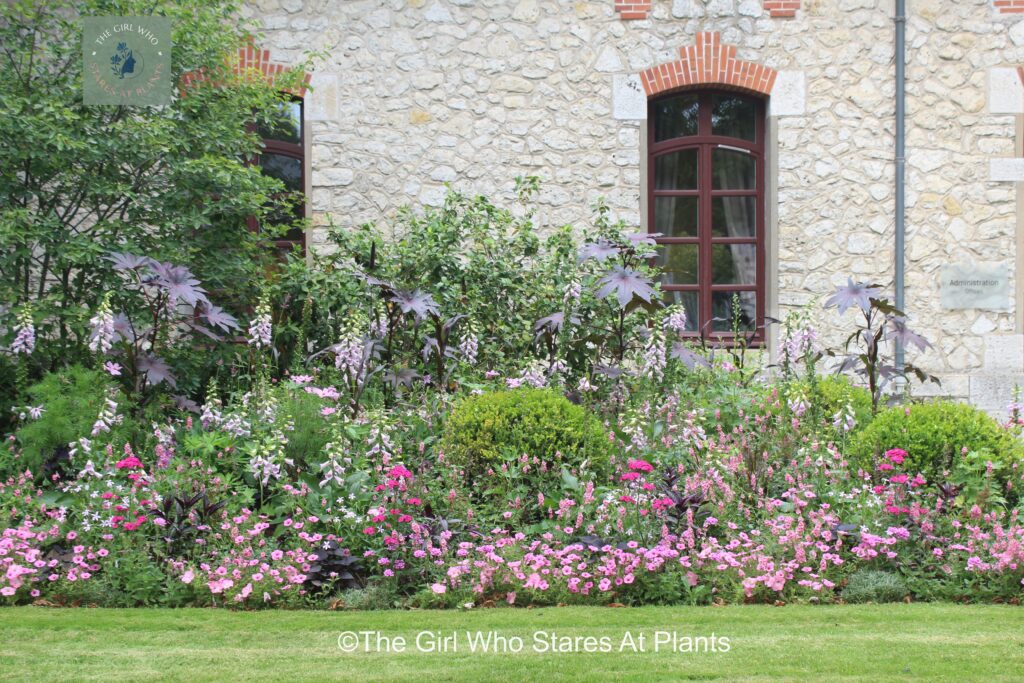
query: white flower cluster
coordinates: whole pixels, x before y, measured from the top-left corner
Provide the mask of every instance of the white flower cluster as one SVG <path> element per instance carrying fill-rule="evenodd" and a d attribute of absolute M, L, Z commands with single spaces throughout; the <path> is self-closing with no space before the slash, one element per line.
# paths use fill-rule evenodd
<path fill-rule="evenodd" d="M 848 433 L 856 427 L 857 423 L 852 405 L 851 403 L 847 402 L 844 407 L 833 416 L 832 425 L 835 429 Z"/>
<path fill-rule="evenodd" d="M 464 361 L 470 365 L 475 364 L 478 352 L 478 336 L 471 332 L 466 334 L 459 344 L 458 349 Z"/>
<path fill-rule="evenodd" d="M 370 447 L 366 454 L 369 459 L 374 460 L 380 459 L 381 464 L 387 465 L 394 454 L 394 445 L 385 427 L 378 425 L 374 425 L 371 429 L 370 433 L 367 439 L 367 443 Z"/>
<path fill-rule="evenodd" d="M 16 336 L 9 350 L 15 355 L 29 355 L 34 351 L 36 343 L 36 335 L 30 307 L 26 306 L 19 315 L 18 322 L 16 328 Z"/>
<path fill-rule="evenodd" d="M 112 347 L 117 335 L 114 325 L 114 317 L 110 307 L 109 294 L 104 297 L 98 310 L 90 320 L 91 331 L 90 340 L 88 345 L 90 350 L 101 355 L 107 354 Z"/>
<path fill-rule="evenodd" d="M 564 372 L 566 368 L 566 364 L 562 360 L 557 360 L 549 367 L 542 361 L 533 361 L 519 376 L 506 379 L 506 384 L 508 388 L 514 389 L 525 385 L 537 388 L 543 388 L 548 386 L 549 381 Z"/>
<path fill-rule="evenodd" d="M 319 465 L 323 478 L 320 483 L 321 488 L 332 483 L 340 488 L 345 486 L 345 476 L 347 472 L 346 465 L 351 465 L 351 457 L 343 443 L 336 441 L 327 444 L 325 448 L 327 459 Z"/>
<path fill-rule="evenodd" d="M 257 315 L 251 320 L 248 332 L 249 336 L 248 341 L 249 345 L 259 350 L 260 349 L 270 348 L 272 344 L 272 319 L 269 305 L 264 299 L 258 306 L 256 311 Z"/>
<path fill-rule="evenodd" d="M 95 437 L 102 433 L 111 431 L 112 427 L 121 424 L 124 418 L 123 415 L 118 414 L 118 404 L 114 399 L 117 394 L 116 389 L 110 388 L 107 392 L 102 409 L 92 428 L 91 436 Z"/>
<path fill-rule="evenodd" d="M 287 443 L 287 438 L 281 430 L 275 429 L 263 439 L 262 443 L 257 445 L 252 449 L 249 464 L 250 473 L 251 471 L 264 487 L 273 479 L 280 479 L 285 472 L 284 467 L 294 465 L 293 461 L 285 456 L 285 447 Z"/>
<path fill-rule="evenodd" d="M 676 305 L 672 306 L 666 313 L 663 324 L 665 331 L 676 335 L 681 336 L 686 332 L 688 319 L 685 309 L 682 305 Z"/>
<path fill-rule="evenodd" d="M 663 379 L 667 360 L 665 339 L 663 331 L 655 326 L 651 331 L 646 341 L 638 364 L 640 373 L 644 377 L 657 381 Z"/>

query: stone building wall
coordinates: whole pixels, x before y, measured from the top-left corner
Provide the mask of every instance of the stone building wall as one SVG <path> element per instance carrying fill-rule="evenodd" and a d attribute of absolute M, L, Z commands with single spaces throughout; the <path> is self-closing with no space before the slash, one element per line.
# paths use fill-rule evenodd
<path fill-rule="evenodd" d="M 353 225 L 372 220 L 385 226 L 401 205 L 439 204 L 447 184 L 512 202 L 513 177 L 525 173 L 543 177 L 537 229 L 570 223 L 585 232 L 595 199 L 605 196 L 616 217 L 640 226 L 646 104 L 641 72 L 680 59 L 680 49 L 694 44 L 699 33 L 718 34 L 721 44 L 735 46 L 735 58 L 771 69 L 770 182 L 769 315 L 819 300 L 846 278 L 893 284 L 894 130 L 893 0 L 252 0 L 247 10 L 266 27 L 262 44 L 274 61 L 288 64 L 308 49 L 324 50 L 329 57 L 317 67 L 307 105 L 312 157 L 311 199 L 314 221 Z M 1010 0 L 907 0 L 907 313 L 936 347 L 909 359 L 942 378 L 943 386 L 922 391 L 969 398 L 990 409 L 1001 409 L 1024 372 L 1017 275 L 1017 181 L 1024 178 L 1024 160 L 1017 161 L 1017 122 L 1024 107 L 1024 91 L 1016 66 L 1024 63 L 1024 16 Z M 1011 292 L 1007 311 L 945 310 L 940 306 L 939 275 L 943 265 L 970 262 L 1008 264 Z M 849 323 L 816 307 L 816 313 L 828 343 L 845 339 Z M 310 248 L 322 248 L 322 234 L 313 231 Z"/>

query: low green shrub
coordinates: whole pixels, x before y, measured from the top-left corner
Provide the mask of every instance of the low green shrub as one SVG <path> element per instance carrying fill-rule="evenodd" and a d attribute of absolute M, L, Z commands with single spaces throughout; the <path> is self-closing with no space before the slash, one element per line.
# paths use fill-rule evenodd
<path fill-rule="evenodd" d="M 858 433 L 851 443 L 848 454 L 853 464 L 870 471 L 874 462 L 887 450 L 897 448 L 905 450 L 908 456 L 903 466 L 906 471 L 920 471 L 930 480 L 935 480 L 943 471 L 952 469 L 960 459 L 962 450 L 986 450 L 999 462 L 1012 462 L 1020 457 L 1021 446 L 1014 436 L 987 414 L 969 405 L 952 402 L 938 401 L 907 406 L 896 406 L 880 412 L 870 424 Z"/>
<path fill-rule="evenodd" d="M 356 588 L 345 590 L 336 597 L 331 597 L 332 609 L 340 608 L 350 610 L 386 610 L 404 607 L 401 596 L 396 592 L 394 582 L 383 582 L 379 581 L 368 584 L 363 588 Z"/>
<path fill-rule="evenodd" d="M 910 592 L 903 580 L 899 575 L 889 572 L 863 569 L 858 571 L 851 575 L 841 593 L 842 600 L 849 603 L 875 603 L 898 602 L 904 599 Z"/>
<path fill-rule="evenodd" d="M 610 447 L 607 432 L 598 420 L 554 390 L 546 389 L 521 388 L 513 390 L 493 392 L 465 398 L 456 404 L 446 422 L 443 443 L 448 462 L 464 469 L 468 478 L 479 479 L 490 470 L 499 468 L 505 458 L 515 458 L 524 455 L 551 463 L 559 460 L 564 464 L 594 472 L 606 471 L 609 463 Z"/>

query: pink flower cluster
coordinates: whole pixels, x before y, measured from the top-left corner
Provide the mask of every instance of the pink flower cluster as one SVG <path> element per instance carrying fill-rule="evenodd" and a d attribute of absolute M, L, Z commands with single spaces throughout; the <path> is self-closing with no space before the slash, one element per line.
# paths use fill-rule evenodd
<path fill-rule="evenodd" d="M 57 523 L 46 527 L 38 527 L 30 518 L 17 527 L 4 529 L 0 538 L 0 595 L 10 598 L 16 598 L 21 590 L 33 597 L 40 597 L 39 585 L 54 584 L 62 580 L 70 582 L 87 581 L 100 569 L 100 560 L 108 555 L 107 549 L 73 544 L 77 537 L 75 532 L 62 533 Z M 62 543 L 68 543 L 70 552 L 56 552 L 62 548 Z"/>
<path fill-rule="evenodd" d="M 907 472 L 898 472 L 895 468 L 903 465 L 907 455 L 906 451 L 899 449 L 890 449 L 884 453 L 885 459 L 877 465 L 877 471 L 883 479 L 883 483 L 876 485 L 873 490 L 878 495 L 883 496 L 885 509 L 889 514 L 896 515 L 910 514 L 919 510 L 919 508 L 912 508 L 913 499 L 915 495 L 915 490 L 925 486 L 927 482 L 920 472 L 911 477 Z"/>
<path fill-rule="evenodd" d="M 341 540 L 332 534 L 310 533 L 303 528 L 316 522 L 316 518 L 287 518 L 284 524 L 288 532 L 272 540 L 266 532 L 272 527 L 266 515 L 256 515 L 244 509 L 239 515 L 223 521 L 207 541 L 211 549 L 196 562 L 172 561 L 172 568 L 183 583 L 198 586 L 201 593 L 204 587 L 214 602 L 219 598 L 229 604 L 273 604 L 289 594 L 304 594 L 303 586 L 311 565 L 316 559 L 312 552 L 322 543 Z M 229 545 L 226 550 L 219 549 L 225 542 Z"/>

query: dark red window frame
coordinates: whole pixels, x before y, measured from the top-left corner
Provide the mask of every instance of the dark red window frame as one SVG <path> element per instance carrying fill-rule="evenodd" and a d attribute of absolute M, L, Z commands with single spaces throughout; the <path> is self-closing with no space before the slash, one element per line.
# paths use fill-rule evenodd
<path fill-rule="evenodd" d="M 293 97 L 291 101 L 299 105 L 299 138 L 297 142 L 290 142 L 278 139 L 265 137 L 261 139 L 263 146 L 262 151 L 251 160 L 254 165 L 261 165 L 261 158 L 263 154 L 275 154 L 298 160 L 300 172 L 299 185 L 303 200 L 297 208 L 305 217 L 307 196 L 305 145 L 305 137 L 307 133 L 307 123 L 305 119 L 305 111 L 304 100 L 300 97 Z M 276 249 L 283 253 L 292 249 L 294 245 L 299 245 L 304 255 L 306 250 L 306 234 L 304 230 L 301 235 L 290 237 L 286 236 L 273 240 Z M 259 221 L 254 217 L 250 217 L 248 221 L 249 229 L 255 232 L 260 230 Z"/>
<path fill-rule="evenodd" d="M 648 233 L 657 233 L 656 197 L 698 197 L 697 235 L 692 237 L 664 236 L 654 238 L 658 244 L 695 244 L 698 248 L 696 284 L 662 284 L 663 291 L 697 292 L 698 312 L 687 310 L 687 315 L 695 324 L 695 330 L 687 336 L 733 342 L 733 332 L 715 328 L 723 326 L 730 330 L 730 322 L 714 322 L 712 295 L 719 292 L 755 292 L 756 314 L 753 319 L 752 342 L 759 346 L 764 344 L 765 300 L 765 131 L 765 100 L 735 91 L 712 89 L 671 91 L 649 100 L 647 172 Z M 713 283 L 712 252 L 714 245 L 753 244 L 756 250 L 756 273 L 753 284 L 717 284 Z M 755 197 L 755 234 L 751 237 L 712 236 L 713 200 L 717 197 L 743 197 Z M 712 98 L 717 95 L 739 97 L 754 103 L 754 140 L 712 134 Z M 743 151 L 753 157 L 756 176 L 753 189 L 713 189 L 712 151 L 723 148 Z M 657 106 L 662 101 L 681 96 L 698 97 L 697 133 L 656 142 Z M 656 161 L 660 156 L 688 149 L 697 149 L 698 165 L 698 188 L 690 190 L 659 190 L 656 175 Z"/>

